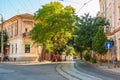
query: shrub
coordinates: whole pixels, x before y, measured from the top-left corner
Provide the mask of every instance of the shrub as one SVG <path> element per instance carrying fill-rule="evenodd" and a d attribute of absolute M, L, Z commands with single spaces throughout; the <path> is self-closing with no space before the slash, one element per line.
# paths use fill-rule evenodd
<path fill-rule="evenodd" d="M 96 59 L 95 58 L 91 58 L 90 61 L 92 63 L 97 63 Z"/>
<path fill-rule="evenodd" d="M 90 61 L 91 56 L 90 55 L 89 53 L 85 53 L 83 56 L 86 61 Z"/>

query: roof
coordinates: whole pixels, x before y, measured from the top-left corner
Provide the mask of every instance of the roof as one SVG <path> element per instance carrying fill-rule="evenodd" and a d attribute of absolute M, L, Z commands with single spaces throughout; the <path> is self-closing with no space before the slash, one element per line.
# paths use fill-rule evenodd
<path fill-rule="evenodd" d="M 33 19 L 33 15 L 32 14 L 24 13 L 26 14 L 21 14 L 14 16 L 9 19 L 4 21 L 4 23 L 15 20 L 19 18 L 24 18 L 29 19 Z M 0 23 L 0 25 L 1 25 L 1 24 Z"/>

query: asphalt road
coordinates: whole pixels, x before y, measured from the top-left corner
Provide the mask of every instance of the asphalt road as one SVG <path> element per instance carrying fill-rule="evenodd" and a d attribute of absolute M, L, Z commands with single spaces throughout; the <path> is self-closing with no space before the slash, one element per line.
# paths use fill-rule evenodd
<path fill-rule="evenodd" d="M 33 65 L 28 65 L 30 66 L 25 65 L 19 66 L 21 65 L 12 65 L 4 64 L 0 64 L 0 80 L 69 80 L 65 78 L 58 73 L 55 68 L 57 64 L 47 64 Z"/>
<path fill-rule="evenodd" d="M 103 80 L 120 80 L 120 74 L 113 73 L 106 71 L 102 70 L 91 65 L 85 63 L 81 61 L 77 61 L 75 64 L 75 68 L 79 71 L 87 74 L 93 76 L 100 78 Z"/>

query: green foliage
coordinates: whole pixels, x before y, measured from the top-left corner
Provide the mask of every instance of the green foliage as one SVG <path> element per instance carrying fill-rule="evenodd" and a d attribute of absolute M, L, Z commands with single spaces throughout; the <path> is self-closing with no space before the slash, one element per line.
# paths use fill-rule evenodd
<path fill-rule="evenodd" d="M 66 51 L 67 55 L 71 56 L 76 55 L 78 54 L 76 53 L 74 48 L 71 46 L 66 45 L 65 53 Z"/>
<path fill-rule="evenodd" d="M 74 35 L 75 33 L 75 37 L 73 38 L 75 38 L 75 42 L 76 46 L 75 48 L 79 51 L 81 52 L 87 49 L 91 50 L 92 48 L 92 38 L 94 37 L 98 30 L 99 26 L 101 26 L 105 25 L 105 18 L 99 17 L 92 18 L 89 14 L 84 14 L 86 15 L 79 17 L 81 18 L 77 18 L 78 22 L 78 25 L 76 29 Z"/>
<path fill-rule="evenodd" d="M 87 50 L 85 50 L 83 56 L 86 61 L 90 61 L 91 55 L 89 54 Z"/>
<path fill-rule="evenodd" d="M 4 51 L 6 51 L 5 48 L 7 44 L 8 39 L 8 35 L 6 31 L 3 31 L 3 35 L 4 33 L 3 37 L 4 45 L 3 44 L 4 48 L 3 47 Z M 1 31 L 0 33 L 0 53 L 1 51 Z"/>
<path fill-rule="evenodd" d="M 35 26 L 30 33 L 31 34 L 31 38 L 33 39 L 35 43 L 40 43 L 41 45 L 41 43 L 46 47 L 47 51 L 52 52 L 57 52 L 61 51 L 61 47 L 62 49 L 67 43 L 70 38 L 71 38 L 74 31 L 74 29 L 76 25 L 75 21 L 76 21 L 75 10 L 70 6 L 63 7 L 63 5 L 61 3 L 57 2 L 52 2 L 50 3 L 45 5 L 34 14 Z"/>
<path fill-rule="evenodd" d="M 92 63 L 97 63 L 97 60 L 95 58 L 91 58 L 90 61 Z"/>
<path fill-rule="evenodd" d="M 106 53 L 107 51 L 105 48 L 105 43 L 107 40 L 107 38 L 102 27 L 100 27 L 98 32 L 97 33 L 93 38 L 92 46 L 93 50 L 94 50 L 100 54 L 101 54 L 101 55 Z"/>

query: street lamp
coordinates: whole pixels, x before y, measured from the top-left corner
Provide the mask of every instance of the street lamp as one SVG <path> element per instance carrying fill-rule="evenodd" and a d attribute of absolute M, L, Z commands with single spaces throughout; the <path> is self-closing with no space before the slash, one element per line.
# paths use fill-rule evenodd
<path fill-rule="evenodd" d="M 1 18 L 1 63 L 3 59 L 3 52 L 4 54 L 3 49 L 3 16 L 4 15 L 0 14 Z"/>

